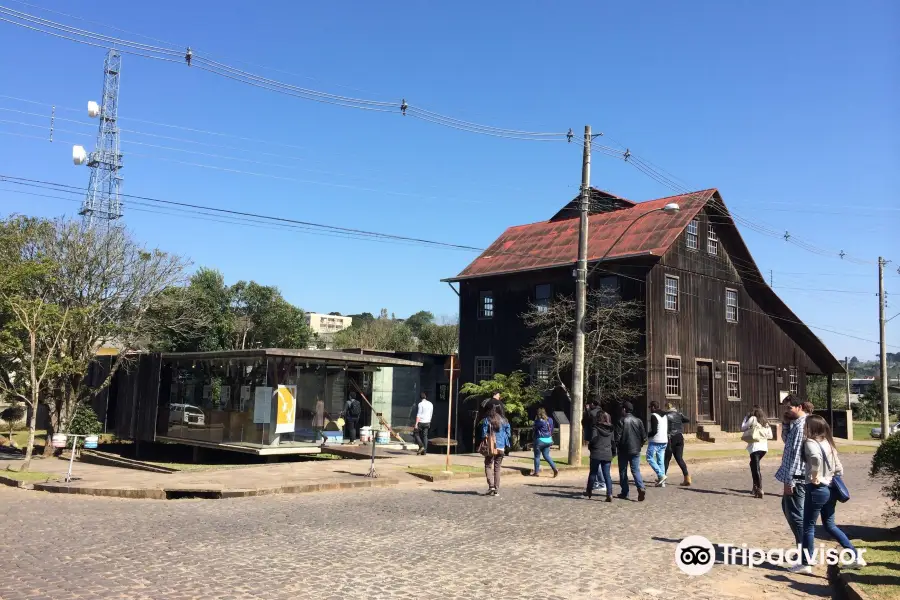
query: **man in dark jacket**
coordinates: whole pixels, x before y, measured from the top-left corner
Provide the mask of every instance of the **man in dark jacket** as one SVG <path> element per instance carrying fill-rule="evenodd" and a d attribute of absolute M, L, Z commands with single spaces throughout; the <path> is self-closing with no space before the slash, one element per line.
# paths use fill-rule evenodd
<path fill-rule="evenodd" d="M 630 465 L 635 484 L 638 489 L 638 501 L 645 501 L 645 486 L 640 471 L 640 457 L 641 449 L 648 439 L 644 423 L 633 415 L 633 404 L 626 401 L 622 407 L 622 417 L 617 427 L 616 436 L 619 467 L 620 483 L 622 490 L 618 498 L 627 499 L 629 494 L 628 469 Z"/>
<path fill-rule="evenodd" d="M 675 407 L 673 403 L 669 402 L 666 406 L 666 417 L 668 421 L 668 437 L 669 439 L 665 454 L 665 472 L 667 473 L 670 462 L 673 455 L 682 471 L 684 479 L 681 486 L 690 486 L 692 482 L 687 466 L 683 458 L 684 444 L 684 439 L 683 432 L 685 424 L 690 423 L 689 419 Z"/>
<path fill-rule="evenodd" d="M 592 431 L 597 422 L 601 410 L 598 403 L 594 400 L 589 400 L 586 405 L 582 421 L 582 427 L 583 437 L 585 441 L 590 441 L 592 438 Z"/>

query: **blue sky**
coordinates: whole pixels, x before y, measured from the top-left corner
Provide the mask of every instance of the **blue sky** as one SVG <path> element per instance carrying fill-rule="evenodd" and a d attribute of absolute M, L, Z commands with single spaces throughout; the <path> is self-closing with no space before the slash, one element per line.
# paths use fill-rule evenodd
<path fill-rule="evenodd" d="M 390 101 L 404 97 L 412 104 L 463 119 L 511 129 L 580 132 L 587 122 L 611 145 L 622 144 L 698 189 L 718 187 L 729 207 L 743 216 L 829 249 L 873 261 L 864 267 L 814 253 L 743 228 L 744 237 L 764 274 L 773 269 L 776 290 L 806 323 L 877 341 L 876 257 L 894 260 L 888 268 L 889 316 L 900 311 L 900 235 L 900 169 L 900 5 L 889 1 L 749 2 L 538 3 L 210 2 L 121 3 L 106 15 L 63 0 L 29 0 L 34 4 L 193 48 L 215 59 L 294 84 L 340 94 Z M 195 69 L 126 55 L 123 60 L 120 106 L 121 125 L 143 133 L 123 133 L 125 192 L 484 247 L 509 225 L 546 219 L 578 192 L 581 162 L 577 145 L 498 139 L 449 129 L 407 117 L 323 105 L 254 88 Z M 470 253 L 244 227 L 126 209 L 126 221 L 140 240 L 222 270 L 229 281 L 248 279 L 279 286 L 289 300 L 311 311 L 375 312 L 384 307 L 402 317 L 423 308 L 448 317 L 457 313 L 456 295 L 439 279 L 459 273 L 474 256 Z M 84 186 L 89 172 L 70 163 L 71 141 L 92 148 L 96 125 L 80 108 L 100 95 L 104 51 L 0 23 L 0 94 L 42 102 L 44 107 L 0 98 L 0 107 L 49 115 L 49 104 L 80 110 L 56 112 L 89 125 L 57 122 L 57 128 L 85 133 L 55 133 L 56 143 L 0 134 L 1 173 Z M 595 156 L 591 183 L 635 201 L 665 196 L 672 192 L 617 159 Z M 77 212 L 77 204 L 0 191 L 0 210 L 50 216 Z M 876 344 L 815 330 L 837 356 L 874 357 Z M 147 43 L 152 41 L 5 1 L 0 4 L 79 27 Z M 262 143 L 167 128 L 129 118 L 257 139 Z M 46 129 L 0 122 L 0 131 L 45 137 Z M 46 126 L 48 119 L 0 110 L 0 119 Z M 149 137 L 146 132 L 237 148 L 233 150 Z M 219 158 L 137 145 L 137 141 L 231 157 Z M 888 342 L 900 348 L 900 319 L 888 325 Z M 237 60 L 285 71 L 262 70 Z"/>

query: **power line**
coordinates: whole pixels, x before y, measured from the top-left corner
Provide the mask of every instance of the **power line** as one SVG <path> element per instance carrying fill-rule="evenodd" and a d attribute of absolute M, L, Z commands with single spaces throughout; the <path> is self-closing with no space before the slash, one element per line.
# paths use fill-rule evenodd
<path fill-rule="evenodd" d="M 71 41 L 94 46 L 113 45 L 122 52 L 166 62 L 185 62 L 189 66 L 248 85 L 316 102 L 376 112 L 400 112 L 411 117 L 443 126 L 483 135 L 533 141 L 569 141 L 571 137 L 564 132 L 540 132 L 494 127 L 460 119 L 428 110 L 408 103 L 404 100 L 388 102 L 329 93 L 293 85 L 242 70 L 188 49 L 184 55 L 178 50 L 117 38 L 78 28 L 0 6 L 0 20 L 24 28 Z"/>
<path fill-rule="evenodd" d="M 334 226 L 288 218 L 220 208 L 123 193 L 122 197 L 134 199 L 128 203 L 136 203 L 140 206 L 169 206 L 176 210 L 189 209 L 196 212 L 198 218 L 216 217 L 228 219 L 227 223 L 241 225 L 248 219 L 256 225 L 281 224 L 306 228 L 317 233 L 343 235 L 373 241 L 396 241 L 434 247 L 483 253 L 488 249 L 466 245 L 343 227 Z M 28 187 L 50 190 L 60 193 L 79 194 L 84 193 L 79 188 L 70 185 L 5 175 L 0 175 L 0 181 Z M 822 327 L 806 324 L 802 322 L 772 314 L 747 308 L 740 310 L 764 315 L 771 318 L 802 325 L 834 334 L 873 343 L 877 343 L 872 340 Z M 547 258 L 531 253 L 496 251 L 496 255 L 509 255 L 533 258 Z M 606 272 L 643 283 L 642 279 L 624 274 L 601 269 Z M 679 293 L 712 302 L 717 300 L 686 292 Z M 31 195 L 42 196 L 31 192 L 24 192 Z M 53 197 L 60 200 L 69 200 L 62 197 Z"/>

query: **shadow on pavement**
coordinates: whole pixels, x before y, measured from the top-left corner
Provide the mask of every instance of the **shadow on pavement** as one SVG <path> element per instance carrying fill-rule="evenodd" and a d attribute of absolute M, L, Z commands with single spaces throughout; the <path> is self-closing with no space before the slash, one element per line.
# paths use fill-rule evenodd
<path fill-rule="evenodd" d="M 739 494 L 727 491 L 723 491 L 711 490 L 704 489 L 691 487 L 680 487 L 676 489 L 684 491 L 704 494 L 721 495 L 730 495 L 742 497 L 748 497 L 744 494 Z"/>
<path fill-rule="evenodd" d="M 767 574 L 766 578 L 770 580 L 787 584 L 791 588 L 808 595 L 812 597 L 831 598 L 835 598 L 839 596 L 833 596 L 834 590 L 827 579 L 811 575 L 799 575 L 803 580 L 796 580 L 783 575 Z"/>
<path fill-rule="evenodd" d="M 476 496 L 483 495 L 476 491 L 472 490 L 457 490 L 437 489 L 433 490 L 433 492 L 454 495 L 474 495 Z"/>
<path fill-rule="evenodd" d="M 535 495 L 540 496 L 557 498 L 578 499 L 582 499 L 583 495 L 582 491 L 574 492 L 557 491 L 555 492 L 535 492 Z M 597 498 L 601 498 L 598 495 Z"/>

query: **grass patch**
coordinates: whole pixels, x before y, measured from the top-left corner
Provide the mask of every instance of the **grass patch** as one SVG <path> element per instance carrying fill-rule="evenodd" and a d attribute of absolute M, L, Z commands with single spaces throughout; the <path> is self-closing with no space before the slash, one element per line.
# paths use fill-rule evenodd
<path fill-rule="evenodd" d="M 862 540 L 853 540 L 854 545 L 858 548 L 867 548 L 864 557 L 867 562 L 867 566 L 858 571 L 845 572 L 849 581 L 859 584 L 872 600 L 895 600 L 900 597 L 900 572 L 897 568 L 900 563 L 900 535 L 895 535 L 893 539 L 883 540 L 870 542 Z"/>
<path fill-rule="evenodd" d="M 880 422 L 858 421 L 860 422 L 854 421 L 853 426 L 853 440 L 872 440 L 871 433 L 870 434 L 872 428 L 881 426 Z"/>
<path fill-rule="evenodd" d="M 421 467 L 408 467 L 406 472 L 429 474 L 444 472 L 446 467 L 442 466 L 423 466 Z M 450 471 L 454 473 L 481 473 L 485 470 L 483 467 L 479 467 L 467 465 L 451 465 Z"/>
<path fill-rule="evenodd" d="M 50 481 L 57 481 L 61 476 L 57 474 L 48 473 L 33 471 L 21 471 L 5 470 L 0 472 L 2 476 L 19 481 L 31 483 Z"/>

